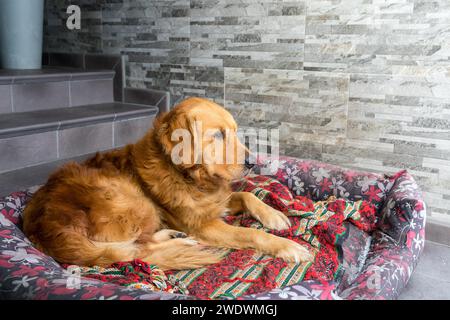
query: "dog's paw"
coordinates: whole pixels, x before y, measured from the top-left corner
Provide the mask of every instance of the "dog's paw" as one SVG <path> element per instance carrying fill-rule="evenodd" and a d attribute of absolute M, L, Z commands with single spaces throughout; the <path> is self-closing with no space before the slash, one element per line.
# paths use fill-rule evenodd
<path fill-rule="evenodd" d="M 314 258 L 313 254 L 309 252 L 307 248 L 291 240 L 287 239 L 282 239 L 285 241 L 284 248 L 280 249 L 276 254 L 276 257 L 281 258 L 286 261 L 298 263 L 303 262 L 313 262 Z"/>
<path fill-rule="evenodd" d="M 291 225 L 291 224 L 288 217 L 281 212 L 267 205 L 267 206 L 264 207 L 264 212 L 260 212 L 264 214 L 262 214 L 258 215 L 257 219 L 262 223 L 264 227 L 275 230 L 282 230 L 287 229 L 292 226 Z"/>
<path fill-rule="evenodd" d="M 182 238 L 174 238 L 170 240 L 172 242 L 170 243 L 178 244 L 186 246 L 194 246 L 199 245 L 199 242 L 193 238 L 189 237 L 186 237 Z"/>
<path fill-rule="evenodd" d="M 187 235 L 184 233 L 176 230 L 170 229 L 163 229 L 157 232 L 153 235 L 153 239 L 157 242 L 167 241 L 172 239 L 181 238 L 187 238 Z"/>

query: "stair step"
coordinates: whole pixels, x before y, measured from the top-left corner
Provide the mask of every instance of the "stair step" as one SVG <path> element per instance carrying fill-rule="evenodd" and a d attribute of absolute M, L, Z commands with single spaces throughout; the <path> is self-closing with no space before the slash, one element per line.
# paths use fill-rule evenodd
<path fill-rule="evenodd" d="M 23 112 L 47 109 L 53 109 L 91 104 L 114 102 L 113 85 L 115 71 L 111 70 L 92 70 L 58 67 L 46 67 L 39 70 L 0 70 L 0 114 L 16 112 Z"/>
<path fill-rule="evenodd" d="M 0 69 L 0 84 L 4 85 L 7 84 L 19 84 L 35 82 L 47 82 L 62 81 L 79 80 L 102 79 L 112 79 L 116 73 L 112 70 L 91 70 L 63 67 L 43 67 L 42 69 L 32 70 L 24 70 Z"/>
<path fill-rule="evenodd" d="M 126 103 L 113 102 L 107 103 L 64 108 L 5 114 L 0 117 L 0 138 L 22 135 L 38 132 L 57 130 L 73 127 L 81 124 L 85 124 L 109 121 L 115 121 L 120 119 L 127 118 L 151 115 L 155 115 L 159 112 L 157 107 Z"/>
<path fill-rule="evenodd" d="M 157 107 L 135 104 L 114 102 L 102 104 L 88 105 L 76 107 L 7 114 L 0 116 L 0 172 L 6 172 L 52 161 L 74 157 L 93 152 L 115 148 L 135 141 L 144 135 L 151 126 L 154 119 L 159 111 Z"/>

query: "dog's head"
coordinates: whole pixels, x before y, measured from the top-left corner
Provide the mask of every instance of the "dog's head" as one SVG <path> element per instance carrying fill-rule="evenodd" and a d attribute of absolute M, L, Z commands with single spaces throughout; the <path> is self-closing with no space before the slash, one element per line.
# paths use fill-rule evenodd
<path fill-rule="evenodd" d="M 160 144 L 165 155 L 169 157 L 171 162 L 181 170 L 189 174 L 196 182 L 205 181 L 214 181 L 219 180 L 228 182 L 241 176 L 253 166 L 248 162 L 249 151 L 240 141 L 237 132 L 237 125 L 231 114 L 218 104 L 203 98 L 187 98 L 169 112 L 159 117 L 155 123 L 154 130 L 156 138 Z"/>

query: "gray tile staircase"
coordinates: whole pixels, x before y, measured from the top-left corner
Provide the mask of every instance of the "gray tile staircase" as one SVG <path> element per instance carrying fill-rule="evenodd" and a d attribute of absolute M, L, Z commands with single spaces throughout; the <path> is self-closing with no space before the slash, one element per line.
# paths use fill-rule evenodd
<path fill-rule="evenodd" d="M 46 65 L 56 67 L 68 67 L 87 70 L 94 69 L 111 70 L 115 72 L 113 87 L 114 99 L 116 101 L 123 101 L 123 85 L 124 81 L 123 77 L 124 73 L 124 60 L 122 55 L 106 54 L 82 53 L 57 53 L 53 52 L 51 53 L 44 53 L 43 58 L 43 63 Z"/>
<path fill-rule="evenodd" d="M 113 149 L 137 140 L 150 128 L 158 111 L 167 111 L 170 98 L 166 92 L 141 89 L 122 88 L 123 79 L 117 79 L 116 68 L 112 55 L 105 61 L 96 56 L 88 59 L 83 56 L 83 63 L 94 61 L 113 68 L 102 70 L 56 66 L 47 66 L 40 70 L 0 70 L 0 196 L 38 184 L 44 183 L 50 172 L 60 165 L 73 159 L 81 159 L 97 151 Z M 53 54 L 48 59 L 54 59 L 68 58 L 64 55 Z"/>
<path fill-rule="evenodd" d="M 0 117 L 0 152 L 2 156 L 0 160 L 0 172 L 15 170 L 20 168 L 45 162 L 77 156 L 96 151 L 105 150 L 115 148 L 139 138 L 151 125 L 153 119 L 158 112 L 156 107 L 116 102 L 75 107 L 7 114 Z M 123 126 L 133 126 L 133 130 L 124 131 Z"/>
<path fill-rule="evenodd" d="M 26 133 L 40 132 L 56 130 L 61 130 L 75 126 L 108 121 L 118 121 L 123 119 L 140 117 L 150 115 L 155 115 L 158 111 L 157 107 L 149 106 L 145 106 L 138 104 L 110 102 L 109 103 L 93 104 L 70 108 L 62 108 L 51 110 L 42 110 L 26 112 L 4 114 L 0 118 L 0 137 L 20 136 Z"/>
<path fill-rule="evenodd" d="M 111 70 L 106 70 L 86 71 L 82 69 L 62 68 L 53 68 L 49 67 L 41 70 L 22 70 L 16 71 L 4 70 L 0 70 L 0 85 L 4 88 L 1 92 L 0 100 L 5 101 L 10 101 L 7 108 L 0 109 L 2 113 L 15 112 L 21 112 L 77 106 L 85 104 L 88 98 L 90 104 L 112 102 L 114 101 L 112 86 L 115 73 Z"/>

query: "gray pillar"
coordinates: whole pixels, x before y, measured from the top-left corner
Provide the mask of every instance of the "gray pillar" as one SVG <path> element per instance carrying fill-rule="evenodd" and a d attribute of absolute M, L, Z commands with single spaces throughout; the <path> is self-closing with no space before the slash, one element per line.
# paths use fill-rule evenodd
<path fill-rule="evenodd" d="M 0 0 L 0 67 L 7 69 L 41 69 L 42 63 L 43 30 L 44 8 L 44 0 Z"/>

